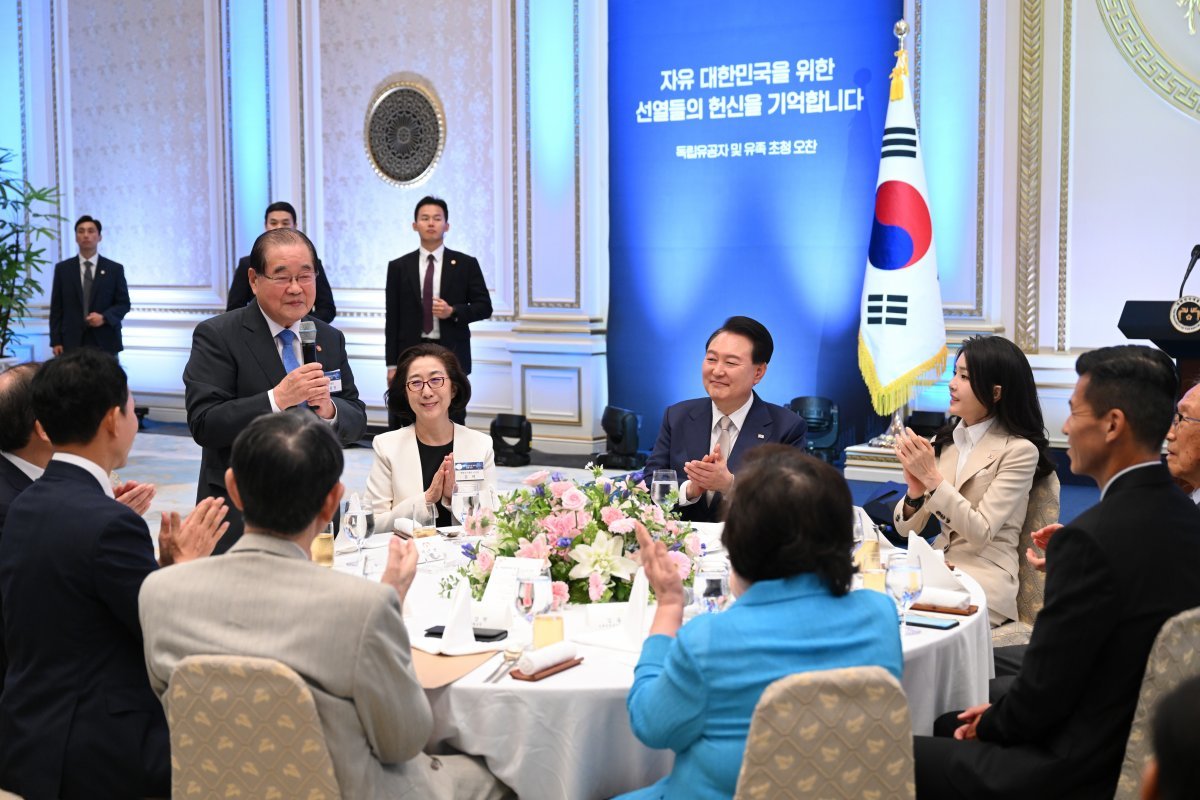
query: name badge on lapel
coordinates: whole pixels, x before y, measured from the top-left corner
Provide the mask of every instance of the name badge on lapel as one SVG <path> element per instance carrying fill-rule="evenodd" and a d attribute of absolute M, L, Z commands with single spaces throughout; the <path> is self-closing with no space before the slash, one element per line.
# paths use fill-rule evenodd
<path fill-rule="evenodd" d="M 455 462 L 455 476 L 456 482 L 478 482 L 483 480 L 484 474 L 484 466 L 483 462 Z"/>
<path fill-rule="evenodd" d="M 330 393 L 333 394 L 338 393 L 342 391 L 342 381 L 340 369 L 334 369 L 336 370 L 325 371 L 324 374 L 330 381 Z"/>

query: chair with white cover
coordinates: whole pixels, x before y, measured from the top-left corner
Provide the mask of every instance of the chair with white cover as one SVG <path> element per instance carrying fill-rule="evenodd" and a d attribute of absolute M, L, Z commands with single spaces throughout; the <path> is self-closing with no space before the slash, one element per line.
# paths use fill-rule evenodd
<path fill-rule="evenodd" d="M 1165 622 L 1156 638 L 1148 659 L 1124 757 L 1115 797 L 1119 800 L 1136 800 L 1139 796 L 1139 789 L 1144 768 L 1153 755 L 1150 728 L 1154 712 L 1162 698 L 1186 680 L 1200 674 L 1200 608 L 1195 608 L 1176 615 Z"/>
<path fill-rule="evenodd" d="M 225 655 L 203 655 L 184 658 L 172 673 L 164 699 L 170 731 L 173 797 L 305 798 L 309 800 L 339 800 L 340 794 L 322 728 L 310 690 L 303 680 L 286 665 L 271 659 Z"/>
<path fill-rule="evenodd" d="M 1019 620 L 1006 622 L 992 631 L 993 647 L 1028 644 L 1034 622 L 1043 605 L 1045 576 L 1030 564 L 1026 555 L 1027 549 L 1033 546 L 1032 533 L 1048 525 L 1058 522 L 1060 510 L 1060 482 L 1057 475 L 1053 472 L 1035 481 L 1031 489 L 1028 505 L 1018 544 L 1019 563 L 1017 604 Z"/>
<path fill-rule="evenodd" d="M 906 697 L 898 681 L 881 667 L 859 667 L 808 672 L 788 676 L 768 685 L 754 710 L 734 800 L 753 800 L 803 798 L 915 798 L 911 721 Z"/>

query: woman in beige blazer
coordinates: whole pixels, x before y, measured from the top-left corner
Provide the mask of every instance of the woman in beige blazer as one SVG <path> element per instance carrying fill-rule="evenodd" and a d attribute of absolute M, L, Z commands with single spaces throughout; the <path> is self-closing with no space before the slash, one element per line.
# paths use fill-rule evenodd
<path fill-rule="evenodd" d="M 923 530 L 931 514 L 940 522 L 941 532 L 933 546 L 944 548 L 947 558 L 983 586 L 993 627 L 1017 618 L 1018 543 L 1033 482 L 1054 471 L 1032 371 L 1026 357 L 1012 342 L 997 336 L 969 338 L 963 343 L 950 384 L 949 422 L 929 442 L 909 430 L 897 441 L 896 454 L 903 468 L 908 493 L 895 507 L 896 530 L 904 535 Z"/>
<path fill-rule="evenodd" d="M 481 462 L 485 470 L 479 491 L 488 493 L 495 488 L 495 463 L 490 436 L 451 422 L 450 413 L 465 409 L 471 393 L 469 381 L 454 354 L 440 345 L 425 343 L 406 349 L 399 362 L 388 395 L 389 410 L 413 424 L 376 436 L 373 443 L 375 459 L 368 477 L 368 492 L 375 516 L 376 530 L 383 532 L 391 531 L 396 518 L 412 518 L 416 506 L 432 502 L 438 506 L 438 526 L 457 523 L 451 513 L 451 501 L 455 489 L 454 462 Z"/>

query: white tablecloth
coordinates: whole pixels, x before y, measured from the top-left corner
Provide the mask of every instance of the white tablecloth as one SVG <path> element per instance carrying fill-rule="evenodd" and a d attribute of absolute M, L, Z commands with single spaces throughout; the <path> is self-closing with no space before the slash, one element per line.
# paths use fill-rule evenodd
<path fill-rule="evenodd" d="M 524 800 L 607 797 L 648 785 L 669 773 L 674 757 L 669 751 L 650 750 L 635 739 L 630 727 L 625 702 L 637 660 L 636 654 L 580 645 L 581 665 L 538 683 L 519 682 L 507 677 L 494 685 L 482 682 L 499 664 L 499 655 L 452 685 L 427 692 L 435 718 L 430 752 L 445 746 L 486 758 L 489 768 Z M 917 629 L 920 633 L 903 637 L 905 663 L 902 683 L 909 700 L 915 734 L 928 734 L 937 715 L 985 701 L 992 670 L 990 630 L 982 590 L 972 579 L 963 578 L 980 610 L 949 631 Z M 444 623 L 449 602 L 437 596 L 437 584 L 444 571 L 436 564 L 422 566 L 405 607 L 421 626 Z M 565 620 L 566 637 L 588 628 L 585 608 L 568 609 Z M 461 544 L 446 542 L 445 551 L 452 559 Z"/>

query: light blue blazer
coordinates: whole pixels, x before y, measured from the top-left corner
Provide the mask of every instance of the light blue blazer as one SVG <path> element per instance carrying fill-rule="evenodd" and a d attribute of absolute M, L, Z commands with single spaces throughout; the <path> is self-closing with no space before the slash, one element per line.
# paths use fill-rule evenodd
<path fill-rule="evenodd" d="M 753 711 L 764 689 L 777 679 L 800 672 L 859 666 L 882 666 L 899 679 L 904 666 L 895 604 L 883 594 L 864 589 L 836 598 L 815 575 L 805 574 L 789 578 L 755 583 L 724 613 L 696 617 L 681 628 L 676 638 L 658 635 L 646 639 L 627 701 L 633 732 L 646 746 L 675 750 L 674 772 L 662 781 L 625 797 L 642 798 L 730 798 L 734 793 Z"/>

